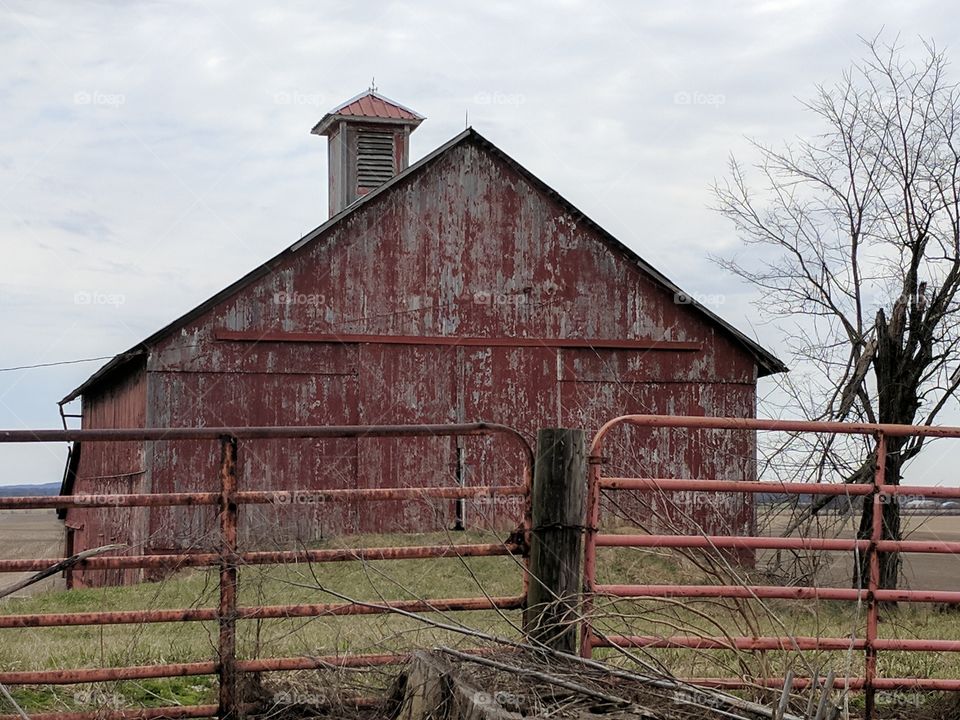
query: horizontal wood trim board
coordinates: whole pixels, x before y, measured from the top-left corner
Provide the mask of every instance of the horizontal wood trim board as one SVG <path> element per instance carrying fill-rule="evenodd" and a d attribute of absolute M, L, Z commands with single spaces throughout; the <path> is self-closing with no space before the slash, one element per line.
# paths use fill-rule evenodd
<path fill-rule="evenodd" d="M 694 352 L 702 350 L 701 343 L 676 341 L 627 339 L 618 340 L 604 339 L 511 338 L 507 337 L 489 338 L 478 337 L 365 335 L 344 334 L 338 335 L 312 333 L 215 330 L 214 337 L 216 341 L 302 343 L 328 343 L 347 344 L 356 343 L 428 346 L 498 347 L 518 347 L 580 349 L 625 349 Z"/>
<path fill-rule="evenodd" d="M 589 378 L 579 378 L 571 376 L 560 378 L 559 382 L 563 384 L 585 384 L 648 385 L 652 386 L 659 385 L 740 386 L 747 388 L 755 388 L 755 382 L 747 381 L 704 379 L 657 379 L 653 378 L 633 379 L 620 377 L 603 379 Z"/>
<path fill-rule="evenodd" d="M 214 376 L 225 375 L 235 376 L 240 375 L 272 377 L 279 375 L 296 375 L 322 377 L 359 377 L 359 371 L 355 369 L 340 371 L 286 370 L 261 371 L 257 370 L 216 370 L 181 368 L 162 368 L 148 371 L 149 373 L 157 375 L 210 375 Z"/>

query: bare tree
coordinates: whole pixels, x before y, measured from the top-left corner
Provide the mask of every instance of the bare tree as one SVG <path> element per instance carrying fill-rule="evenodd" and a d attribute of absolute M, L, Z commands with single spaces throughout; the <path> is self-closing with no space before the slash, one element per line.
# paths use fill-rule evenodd
<path fill-rule="evenodd" d="M 809 419 L 932 424 L 960 386 L 960 359 L 954 354 L 960 335 L 957 313 L 960 282 L 960 111 L 957 86 L 948 81 L 946 56 L 931 43 L 924 43 L 921 62 L 911 61 L 896 42 L 888 46 L 876 39 L 864 41 L 868 52 L 834 86 L 822 86 L 806 106 L 823 124 L 822 134 L 778 148 L 755 143 L 761 182 L 749 185 L 741 166 L 732 159 L 728 178 L 714 186 L 719 211 L 734 223 L 750 254 L 745 258 L 718 259 L 719 264 L 761 289 L 761 309 L 788 333 L 794 364 L 802 376 L 782 382 L 791 407 Z M 877 463 L 872 441 L 821 439 L 802 448 L 809 481 L 869 481 Z M 887 483 L 900 483 L 904 463 L 920 454 L 925 439 L 889 438 L 885 472 Z M 884 505 L 884 539 L 900 539 L 900 507 L 895 502 Z M 892 553 L 881 555 L 881 587 L 896 587 L 900 559 Z M 872 526 L 870 504 L 865 502 L 857 536 L 868 537 Z M 860 586 L 867 566 L 855 562 L 854 583 Z"/>

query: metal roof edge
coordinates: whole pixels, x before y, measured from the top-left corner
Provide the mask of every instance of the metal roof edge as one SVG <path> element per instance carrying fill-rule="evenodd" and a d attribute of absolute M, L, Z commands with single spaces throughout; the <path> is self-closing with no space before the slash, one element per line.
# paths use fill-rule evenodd
<path fill-rule="evenodd" d="M 357 125 L 378 125 L 395 126 L 400 125 L 409 126 L 413 131 L 424 121 L 421 119 L 391 118 L 385 118 L 373 116 L 360 116 L 333 114 L 327 114 L 311 129 L 310 134 L 321 136 L 325 136 L 330 127 L 339 120 L 348 120 Z"/>
<path fill-rule="evenodd" d="M 150 346 L 194 319 L 264 275 L 308 243 L 322 235 L 334 226 L 375 199 L 395 185 L 427 165 L 444 153 L 470 136 L 474 131 L 468 128 L 417 161 L 371 192 L 365 195 L 273 257 L 255 268 L 225 288 L 161 328 L 136 345 L 111 359 L 80 385 L 62 399 L 59 404 L 65 404 L 74 400 L 99 381 L 134 357 L 146 354 Z"/>
<path fill-rule="evenodd" d="M 74 400 L 81 395 L 85 390 L 94 385 L 109 374 L 136 358 L 144 355 L 148 352 L 143 342 L 115 356 L 102 366 L 83 382 L 58 402 L 61 406 Z"/>
<path fill-rule="evenodd" d="M 719 326 L 741 344 L 754 356 L 763 372 L 759 373 L 760 377 L 790 370 L 785 363 L 772 353 L 724 319 L 698 302 L 662 273 L 648 263 L 634 251 L 619 240 L 544 181 L 482 135 L 474 130 L 473 134 L 490 149 L 543 191 L 553 197 L 601 235 L 607 243 L 625 255 L 642 270 L 670 291 L 684 295 L 692 301 L 688 305 L 703 314 L 713 323 Z"/>

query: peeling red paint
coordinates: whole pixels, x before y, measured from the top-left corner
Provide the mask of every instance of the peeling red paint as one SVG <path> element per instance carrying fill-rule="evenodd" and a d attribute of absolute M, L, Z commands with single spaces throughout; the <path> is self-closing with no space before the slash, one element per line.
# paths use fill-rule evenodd
<path fill-rule="evenodd" d="M 84 427 L 177 427 L 251 425 L 500 422 L 520 429 L 531 442 L 540 427 L 571 426 L 594 431 L 612 416 L 637 413 L 754 417 L 757 359 L 707 315 L 682 302 L 590 224 L 479 142 L 465 141 L 341 219 L 264 275 L 149 347 L 146 361 L 121 388 L 106 381 L 84 393 Z M 243 443 L 239 490 L 452 485 L 457 473 L 457 446 L 463 447 L 467 484 L 518 483 L 522 459 L 494 438 L 265 440 Z M 296 538 L 312 541 L 342 533 L 435 530 L 453 525 L 453 501 L 424 503 L 392 501 L 362 513 L 356 503 L 243 508 L 244 546 L 281 546 Z M 752 480 L 756 475 L 753 432 L 692 436 L 683 429 L 625 429 L 608 474 Z M 216 450 L 210 442 L 160 442 L 118 455 L 82 455 L 77 479 L 84 492 L 102 491 L 94 476 L 130 471 L 142 460 L 144 474 L 124 481 L 129 491 L 202 492 L 215 487 Z M 132 511 L 118 540 L 143 541 L 150 552 L 177 552 L 197 546 L 214 525 L 211 508 L 195 507 Z M 719 513 L 695 507 L 693 515 L 707 533 L 752 530 L 751 506 L 740 500 Z M 520 504 L 468 502 L 468 522 L 506 527 L 518 523 Z M 69 511 L 68 522 L 78 526 L 77 550 L 110 533 L 106 514 L 82 508 Z M 679 517 L 666 505 L 648 508 L 625 490 L 621 506 L 656 525 Z M 562 339 L 616 342 L 666 341 L 683 345 L 655 348 L 563 347 Z M 98 575 L 84 572 L 85 583 L 132 581 L 131 570 Z M 358 342 L 356 336 L 423 337 L 423 344 Z M 490 346 L 434 344 L 437 337 L 490 338 Z M 504 345 L 503 338 L 545 338 L 550 342 Z M 125 412 L 109 412 L 117 403 L 129 403 Z M 329 343 L 330 336 L 346 336 L 347 342 Z"/>

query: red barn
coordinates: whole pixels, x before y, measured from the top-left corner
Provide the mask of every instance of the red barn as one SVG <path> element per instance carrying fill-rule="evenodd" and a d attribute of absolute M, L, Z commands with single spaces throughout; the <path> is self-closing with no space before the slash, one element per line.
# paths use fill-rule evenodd
<path fill-rule="evenodd" d="M 371 90 L 327 114 L 312 132 L 328 137 L 331 218 L 281 253 L 110 362 L 62 400 L 61 405 L 82 397 L 83 428 L 497 422 L 516 427 L 532 440 L 538 427 L 569 426 L 595 431 L 605 420 L 627 412 L 754 417 L 757 378 L 786 369 L 776 357 L 696 302 L 691 302 L 675 285 L 472 128 L 465 131 L 408 167 L 409 135 L 424 118 Z M 354 440 L 264 441 L 241 448 L 242 489 L 377 487 L 422 482 L 448 483 L 454 475 L 482 484 L 518 473 L 520 462 L 489 438 L 365 439 Z M 65 476 L 64 493 L 154 492 L 216 489 L 216 449 L 213 443 L 125 443 L 75 445 Z M 452 501 L 447 508 L 379 503 L 376 512 L 318 506 L 244 508 L 245 542 L 261 546 L 354 532 L 435 530 L 451 523 Z M 122 541 L 154 553 L 200 547 L 213 526 L 212 508 L 79 509 L 65 513 L 69 551 Z M 637 437 L 628 464 L 658 476 L 750 479 L 756 474 L 754 437 L 747 433 L 691 442 L 676 431 Z M 752 509 L 737 498 L 726 511 L 698 515 L 705 528 L 731 523 L 741 532 L 752 524 Z M 141 570 L 77 573 L 74 584 L 113 584 L 141 580 Z M 511 522 L 517 508 L 499 508 L 493 522 Z"/>

